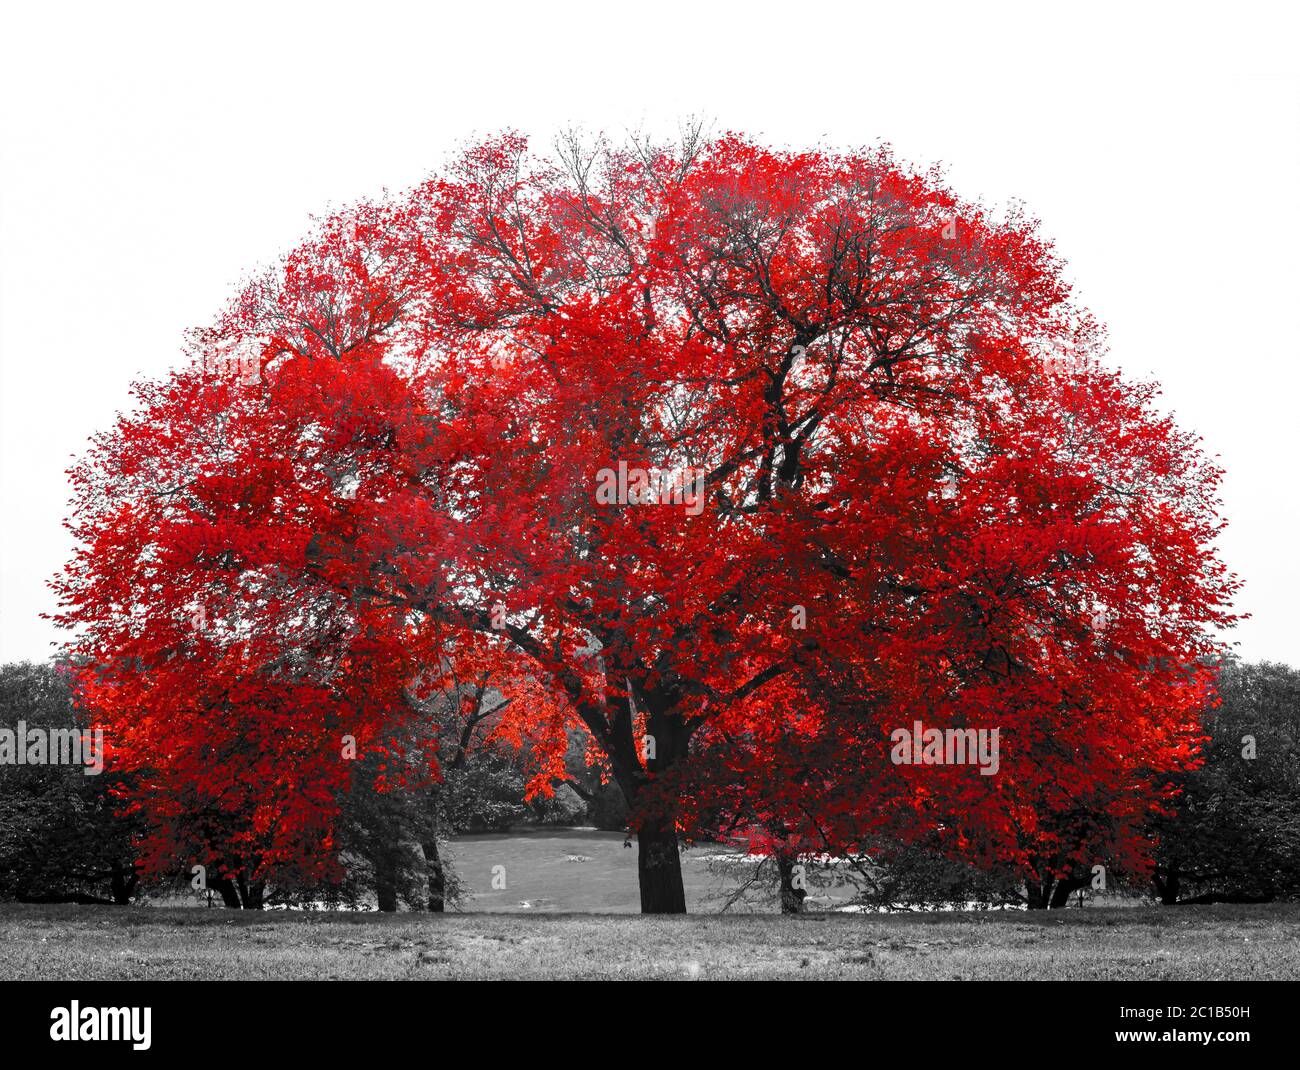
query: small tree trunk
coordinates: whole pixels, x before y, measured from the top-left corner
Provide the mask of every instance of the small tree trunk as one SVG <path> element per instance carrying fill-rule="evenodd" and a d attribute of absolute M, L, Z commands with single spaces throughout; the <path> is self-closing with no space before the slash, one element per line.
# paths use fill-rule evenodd
<path fill-rule="evenodd" d="M 445 912 L 445 873 L 441 862 L 436 837 L 421 844 L 426 862 L 428 889 L 428 911 L 433 912 Z"/>
<path fill-rule="evenodd" d="M 396 851 L 386 847 L 380 851 L 375 863 L 375 885 L 379 912 L 396 912 L 398 904 L 397 887 L 397 858 Z"/>
<path fill-rule="evenodd" d="M 780 879 L 780 904 L 782 914 L 797 914 L 803 911 L 803 902 L 807 895 L 806 889 L 793 887 L 795 867 L 798 863 L 798 856 L 783 850 L 778 850 L 775 855 Z"/>
<path fill-rule="evenodd" d="M 128 905 L 132 895 L 138 886 L 139 878 L 133 867 L 125 868 L 115 862 L 112 866 L 110 877 L 111 894 L 115 903 L 119 905 Z"/>
<path fill-rule="evenodd" d="M 431 793 L 429 821 L 427 837 L 421 844 L 426 866 L 428 896 L 427 909 L 431 912 L 445 912 L 446 885 L 446 875 L 441 861 L 437 839 L 439 829 L 440 791 L 436 789 Z M 458 755 L 463 758 L 464 750 Z"/>
<path fill-rule="evenodd" d="M 1153 874 L 1153 880 L 1162 905 L 1177 905 L 1181 889 L 1180 868 L 1176 860 L 1168 868 L 1166 877 L 1162 880 L 1158 872 Z"/>
<path fill-rule="evenodd" d="M 637 832 L 638 848 L 638 874 L 640 889 L 641 912 L 645 914 L 686 914 L 686 908 L 679 849 L 674 820 L 668 816 L 642 822 Z"/>

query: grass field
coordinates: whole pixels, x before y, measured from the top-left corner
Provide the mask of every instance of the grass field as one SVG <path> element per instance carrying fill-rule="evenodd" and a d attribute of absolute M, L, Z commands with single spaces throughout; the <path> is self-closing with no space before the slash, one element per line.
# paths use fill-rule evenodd
<path fill-rule="evenodd" d="M 1300 907 L 1091 908 L 1047 913 L 1000 912 L 878 916 L 820 913 L 794 918 L 767 915 L 648 917 L 535 914 L 315 914 L 162 908 L 0 905 L 0 979 L 622 979 L 824 978 L 899 979 L 1293 979 L 1300 976 Z"/>
<path fill-rule="evenodd" d="M 639 913 L 636 847 L 626 848 L 623 834 L 583 829 L 546 829 L 522 832 L 455 837 L 448 855 L 467 892 L 464 910 L 475 912 L 610 913 Z M 725 893 L 736 886 L 735 880 L 709 866 L 709 860 L 727 856 L 715 845 L 683 850 L 682 866 L 688 909 L 693 912 L 716 912 L 721 907 Z M 852 897 L 851 888 L 832 889 L 827 899 L 845 901 Z M 492 887 L 495 867 L 505 880 L 505 888 Z M 742 903 L 733 909 L 745 911 Z"/>
<path fill-rule="evenodd" d="M 1021 911 L 893 915 L 814 912 L 792 919 L 769 913 L 717 914 L 722 897 L 735 881 L 709 863 L 719 849 L 703 847 L 684 852 L 683 870 L 690 916 L 640 917 L 634 852 L 619 834 L 549 828 L 521 834 L 459 837 L 448 852 L 467 892 L 462 913 L 437 914 L 199 910 L 195 898 L 177 906 L 103 907 L 0 904 L 0 979 L 405 979 L 549 978 L 1168 979 L 1279 979 L 1300 977 L 1300 905 L 1177 908 L 1100 906 L 1032 914 Z M 505 880 L 505 888 L 492 888 L 494 868 Z"/>

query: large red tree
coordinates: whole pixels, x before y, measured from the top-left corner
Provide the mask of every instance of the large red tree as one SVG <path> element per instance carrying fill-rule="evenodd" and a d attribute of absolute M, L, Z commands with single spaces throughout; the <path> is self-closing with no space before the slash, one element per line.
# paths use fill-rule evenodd
<path fill-rule="evenodd" d="M 85 547 L 61 580 L 67 624 L 84 626 L 77 653 L 100 667 L 95 698 L 126 762 L 169 767 L 205 733 L 214 699 L 262 742 L 239 774 L 250 787 L 328 781 L 326 754 L 343 722 L 375 735 L 405 708 L 402 691 L 474 633 L 489 641 L 517 676 L 562 698 L 529 728 L 560 754 L 566 717 L 580 721 L 636 814 L 642 910 L 685 910 L 677 837 L 700 811 L 702 784 L 749 782 L 749 803 L 780 821 L 812 808 L 818 827 L 860 828 L 866 814 L 951 828 L 958 849 L 981 850 L 1032 868 L 1042 852 L 1070 853 L 1030 817 L 1051 811 L 1050 784 L 1141 813 L 1153 803 L 1159 771 L 1190 754 L 1196 661 L 1212 651 L 1206 626 L 1225 623 L 1232 584 L 1213 554 L 1216 470 L 1151 405 L 1150 394 L 1098 369 L 1099 331 L 1071 301 L 1057 259 L 1029 221 L 960 201 L 934 172 L 915 172 L 883 149 L 844 154 L 772 151 L 743 138 L 690 136 L 672 148 L 562 142 L 554 159 L 535 160 L 513 135 L 476 146 L 444 173 L 402 196 L 339 214 L 194 339 L 194 366 L 153 387 L 76 471 L 75 528 Z M 886 764 L 890 731 L 919 718 L 930 724 L 1000 726 L 1008 775 Z M 748 776 L 693 776 L 692 755 L 730 749 Z M 238 617 L 208 642 L 182 628 L 196 604 Z M 307 789 L 292 801 L 304 829 L 329 818 Z M 822 778 L 808 776 L 790 727 L 817 743 Z"/>

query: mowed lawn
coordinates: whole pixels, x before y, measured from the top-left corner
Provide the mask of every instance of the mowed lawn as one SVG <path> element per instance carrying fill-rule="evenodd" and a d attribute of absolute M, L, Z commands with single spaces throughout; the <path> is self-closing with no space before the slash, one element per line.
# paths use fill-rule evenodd
<path fill-rule="evenodd" d="M 631 847 L 624 848 L 624 834 L 581 829 L 546 829 L 527 832 L 457 836 L 448 847 L 449 858 L 467 893 L 463 909 L 470 912 L 523 912 L 634 913 L 639 909 L 637 897 L 637 853 L 634 839 Z M 703 863 L 692 864 L 688 851 L 682 865 L 690 909 L 699 909 L 711 881 Z"/>
<path fill-rule="evenodd" d="M 881 915 L 816 913 L 797 918 L 753 914 L 658 917 L 534 913 L 396 914 L 249 912 L 184 908 L 39 906 L 0 905 L 0 978 L 35 979 L 750 979 L 1293 979 L 1300 976 L 1300 909 L 1293 905 L 1130 909 L 1096 907 L 1030 915 L 1022 912 Z"/>
<path fill-rule="evenodd" d="M 460 913 L 379 915 L 359 912 L 245 912 L 201 908 L 198 899 L 129 908 L 0 904 L 0 979 L 715 979 L 780 978 L 911 979 L 1279 979 L 1300 977 L 1300 905 L 1191 907 L 1095 906 L 1051 912 L 952 912 L 893 915 L 837 913 L 817 909 L 794 919 L 768 913 L 716 913 L 741 870 L 717 863 L 728 856 L 713 846 L 684 851 L 683 871 L 690 914 L 684 917 L 639 916 L 635 848 L 625 848 L 622 834 L 549 828 L 516 834 L 457 837 L 448 854 L 467 892 Z M 832 888 L 821 909 L 849 894 Z"/>
<path fill-rule="evenodd" d="M 457 836 L 447 854 L 467 892 L 462 908 L 468 912 L 640 913 L 635 841 L 627 848 L 624 834 L 583 829 L 546 829 L 512 833 Z M 682 866 L 688 909 L 693 912 L 717 912 L 740 878 L 737 867 L 719 866 L 719 860 L 744 860 L 711 844 L 683 850 Z M 823 893 L 828 900 L 848 901 L 853 890 L 842 886 Z M 740 902 L 731 909 L 742 912 L 749 908 Z"/>

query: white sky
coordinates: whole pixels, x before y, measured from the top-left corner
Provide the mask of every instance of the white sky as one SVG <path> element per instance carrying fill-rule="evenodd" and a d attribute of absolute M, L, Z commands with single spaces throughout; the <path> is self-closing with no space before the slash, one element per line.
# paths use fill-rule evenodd
<path fill-rule="evenodd" d="M 44 583 L 69 555 L 64 470 L 92 432 L 109 426 L 134 376 L 162 374 L 177 358 L 183 330 L 212 318 L 244 273 L 296 244 L 313 212 L 417 181 L 467 137 L 514 126 L 546 144 L 565 125 L 669 134 L 690 114 L 785 145 L 891 143 L 905 159 L 946 163 L 958 192 L 994 203 L 1021 199 L 1069 261 L 1082 298 L 1110 328 L 1113 363 L 1164 383 L 1166 402 L 1226 465 L 1224 557 L 1247 582 L 1238 606 L 1254 616 L 1234 632 L 1243 656 L 1300 662 L 1296 391 L 1300 353 L 1300 60 L 1295 5 L 1082 4 L 1071 14 L 1042 5 L 789 4 L 720 2 L 404 5 L 365 1 L 280 6 L 268 1 L 208 6 L 31 4 L 5 7 L 0 26 L 0 661 L 46 657 L 59 633 L 37 615 L 54 607 Z"/>

